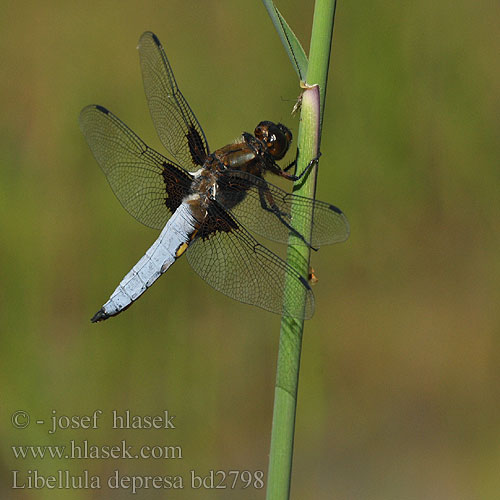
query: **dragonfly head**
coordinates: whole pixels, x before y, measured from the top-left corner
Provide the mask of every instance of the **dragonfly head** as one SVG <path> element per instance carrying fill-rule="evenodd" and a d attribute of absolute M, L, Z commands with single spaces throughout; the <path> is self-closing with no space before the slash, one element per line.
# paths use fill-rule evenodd
<path fill-rule="evenodd" d="M 274 160 L 281 160 L 285 155 L 288 150 L 292 140 L 292 133 L 287 127 L 280 123 L 276 124 L 269 121 L 262 121 L 256 126 L 254 133 L 255 137 L 265 144 L 269 152 Z"/>

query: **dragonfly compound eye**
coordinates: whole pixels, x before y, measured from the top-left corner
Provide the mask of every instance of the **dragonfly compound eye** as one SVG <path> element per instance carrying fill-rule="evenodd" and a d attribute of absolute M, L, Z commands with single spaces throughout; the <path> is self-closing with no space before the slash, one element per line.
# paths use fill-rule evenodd
<path fill-rule="evenodd" d="M 269 134 L 267 145 L 270 153 L 275 160 L 279 160 L 283 158 L 288 150 L 290 144 L 291 138 L 291 133 L 285 127 L 278 125 L 273 125 L 269 130 Z"/>
<path fill-rule="evenodd" d="M 261 121 L 257 126 L 254 131 L 254 136 L 258 139 L 262 141 L 263 143 L 267 144 L 269 136 L 269 131 L 270 127 L 274 125 L 272 122 L 268 121 Z"/>
<path fill-rule="evenodd" d="M 255 137 L 262 141 L 266 146 L 273 159 L 278 160 L 282 159 L 288 150 L 290 143 L 292 139 L 292 135 L 288 128 L 281 124 L 277 125 L 269 121 L 263 121 L 257 126 L 254 133 Z"/>

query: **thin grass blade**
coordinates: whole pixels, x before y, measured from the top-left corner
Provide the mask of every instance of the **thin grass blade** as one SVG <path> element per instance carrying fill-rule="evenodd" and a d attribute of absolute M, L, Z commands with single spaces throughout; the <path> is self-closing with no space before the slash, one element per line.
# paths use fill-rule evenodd
<path fill-rule="evenodd" d="M 308 65 L 308 60 L 304 50 L 300 42 L 284 18 L 271 0 L 262 0 L 280 37 L 290 59 L 301 81 L 305 81 Z"/>

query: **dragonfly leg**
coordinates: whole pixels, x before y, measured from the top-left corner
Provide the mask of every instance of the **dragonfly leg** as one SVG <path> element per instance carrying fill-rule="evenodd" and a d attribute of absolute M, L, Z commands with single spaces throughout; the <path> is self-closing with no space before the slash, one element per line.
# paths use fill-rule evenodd
<path fill-rule="evenodd" d="M 309 172 L 314 165 L 318 163 L 321 153 L 319 153 L 318 156 L 311 160 L 304 170 L 297 176 L 297 175 L 288 174 L 287 171 L 292 165 L 296 164 L 296 160 L 286 167 L 286 169 L 280 171 L 282 172 L 279 174 L 283 177 L 287 179 L 295 182 L 301 179 L 305 174 Z"/>
<path fill-rule="evenodd" d="M 299 153 L 299 150 L 297 149 L 296 155 L 294 160 L 286 167 L 282 170 L 285 172 L 288 172 L 291 168 L 297 165 L 297 161 Z"/>
<path fill-rule="evenodd" d="M 288 230 L 297 237 L 307 246 L 316 251 L 319 249 L 313 247 L 310 242 L 307 241 L 304 236 L 290 225 L 286 218 L 290 218 L 290 214 L 286 212 L 281 211 L 274 201 L 274 200 L 270 191 L 262 188 L 259 191 L 259 195 L 261 206 L 265 211 L 273 213 Z"/>

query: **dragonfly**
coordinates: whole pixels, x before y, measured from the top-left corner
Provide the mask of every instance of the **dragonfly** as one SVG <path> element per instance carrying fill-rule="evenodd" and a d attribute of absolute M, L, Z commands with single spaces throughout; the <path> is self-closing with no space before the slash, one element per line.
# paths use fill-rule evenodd
<path fill-rule="evenodd" d="M 147 145 L 137 135 L 109 110 L 99 105 L 89 105 L 80 112 L 79 124 L 95 158 L 100 165 L 114 193 L 125 209 L 142 224 L 162 231 L 157 239 L 120 282 L 108 300 L 92 318 L 92 322 L 102 321 L 122 312 L 132 304 L 179 258 L 185 253 L 192 268 L 212 287 L 232 298 L 276 313 L 308 320 L 314 313 L 314 296 L 308 280 L 295 268 L 258 241 L 252 233 L 286 244 L 291 233 L 296 235 L 295 241 L 316 249 L 321 245 L 345 241 L 349 234 L 349 224 L 343 212 L 334 205 L 287 192 L 265 180 L 264 175 L 268 173 L 294 181 L 302 177 L 287 172 L 296 162 L 283 169 L 276 163 L 284 158 L 292 141 L 292 132 L 283 124 L 266 121 L 259 123 L 252 134 L 245 132 L 234 142 L 210 153 L 204 131 L 180 90 L 162 45 L 155 34 L 146 31 L 140 38 L 138 48 L 145 92 L 153 123 L 168 156 L 164 156 Z M 304 236 L 294 229 L 296 219 L 312 213 L 314 218 L 311 234 Z M 284 291 L 288 279 L 298 286 L 290 287 L 284 302 Z"/>

